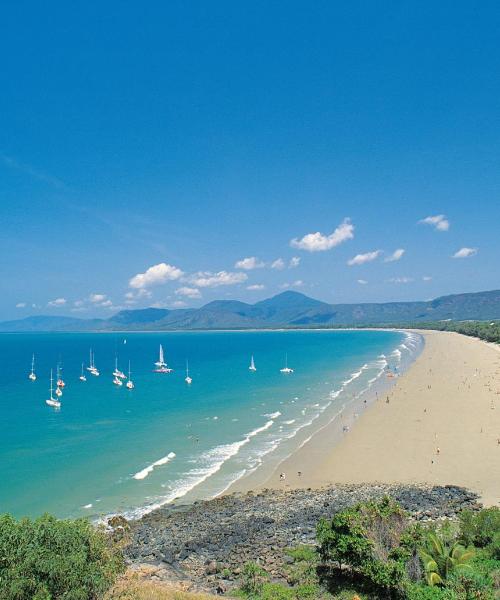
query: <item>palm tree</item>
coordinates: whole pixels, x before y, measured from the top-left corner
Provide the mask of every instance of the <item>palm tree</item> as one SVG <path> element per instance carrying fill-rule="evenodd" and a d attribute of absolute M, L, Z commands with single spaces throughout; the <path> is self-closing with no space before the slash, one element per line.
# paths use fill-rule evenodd
<path fill-rule="evenodd" d="M 419 553 L 424 566 L 427 582 L 429 586 L 441 585 L 445 582 L 451 573 L 470 573 L 472 569 L 470 562 L 474 555 L 474 551 L 466 548 L 455 541 L 451 543 L 447 543 L 434 533 L 429 533 L 427 537 L 428 546 L 424 549 L 420 548 Z"/>

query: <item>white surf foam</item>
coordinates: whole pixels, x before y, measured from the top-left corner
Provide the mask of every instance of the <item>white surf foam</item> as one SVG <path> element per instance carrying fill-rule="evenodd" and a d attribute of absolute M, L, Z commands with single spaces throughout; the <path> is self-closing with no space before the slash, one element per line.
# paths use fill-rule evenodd
<path fill-rule="evenodd" d="M 134 479 L 139 480 L 145 479 L 155 468 L 155 467 L 163 465 L 167 463 L 176 456 L 174 452 L 170 452 L 169 454 L 163 457 L 152 463 L 140 471 L 134 474 L 133 477 Z"/>

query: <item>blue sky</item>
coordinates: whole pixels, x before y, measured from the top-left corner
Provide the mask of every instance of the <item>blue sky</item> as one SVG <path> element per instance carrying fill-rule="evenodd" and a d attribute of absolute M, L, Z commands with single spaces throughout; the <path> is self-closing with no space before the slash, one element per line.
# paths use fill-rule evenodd
<path fill-rule="evenodd" d="M 216 298 L 233 298 L 253 302 L 290 288 L 332 303 L 426 299 L 450 293 L 500 288 L 500 103 L 500 8 L 495 2 L 174 2 L 40 3 L 20 1 L 3 6 L 0 42 L 2 56 L 0 110 L 1 319 L 35 314 L 108 315 L 122 307 L 197 306 Z"/>

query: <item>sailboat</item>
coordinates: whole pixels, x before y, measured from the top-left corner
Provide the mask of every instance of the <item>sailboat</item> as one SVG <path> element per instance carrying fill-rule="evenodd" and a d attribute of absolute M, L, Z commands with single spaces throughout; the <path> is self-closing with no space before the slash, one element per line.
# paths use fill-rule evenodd
<path fill-rule="evenodd" d="M 90 373 L 93 369 L 93 355 L 92 348 L 90 348 L 89 353 L 89 366 L 86 368 Z"/>
<path fill-rule="evenodd" d="M 32 358 L 32 360 L 31 371 L 29 375 L 29 379 L 32 381 L 35 381 L 36 379 L 36 375 L 34 371 L 35 356 L 33 353 Z"/>
<path fill-rule="evenodd" d="M 91 350 L 91 363 L 89 371 L 94 376 L 99 376 L 100 374 L 98 370 L 95 366 L 95 355 Z"/>
<path fill-rule="evenodd" d="M 53 398 L 53 372 L 51 368 L 50 383 L 50 398 L 46 400 L 46 404 L 55 408 L 60 408 L 61 404 L 62 403 L 58 400 Z"/>
<path fill-rule="evenodd" d="M 121 371 L 118 368 L 118 359 L 119 358 L 115 357 L 115 368 L 113 372 L 113 374 L 115 378 L 126 379 L 126 375 Z"/>
<path fill-rule="evenodd" d="M 113 380 L 113 384 L 115 384 L 117 386 L 121 386 L 123 385 L 123 381 L 119 378 L 115 376 L 114 376 Z"/>
<path fill-rule="evenodd" d="M 57 369 L 57 387 L 60 388 L 61 388 L 65 387 L 65 383 L 63 379 L 62 378 L 62 368 L 59 363 Z"/>
<path fill-rule="evenodd" d="M 285 356 L 285 367 L 281 369 L 280 368 L 280 372 L 286 374 L 290 374 L 294 372 L 293 369 L 292 369 L 288 367 L 287 358 L 287 353 Z"/>
<path fill-rule="evenodd" d="M 185 381 L 188 385 L 192 383 L 192 379 L 189 375 L 189 367 L 187 359 L 186 362 L 186 374 Z"/>
<path fill-rule="evenodd" d="M 249 368 L 250 371 L 255 372 L 257 370 L 255 366 L 253 354 L 251 357 L 251 360 Z"/>
<path fill-rule="evenodd" d="M 163 349 L 162 345 L 160 343 L 159 352 L 159 357 L 158 361 L 154 363 L 157 368 L 153 370 L 153 372 L 160 373 L 169 373 L 173 371 L 173 369 L 169 368 L 164 360 L 164 356 Z"/>
<path fill-rule="evenodd" d="M 126 384 L 126 386 L 128 389 L 132 389 L 135 387 L 133 381 L 131 380 L 131 376 L 130 361 L 129 361 L 128 380 Z"/>
<path fill-rule="evenodd" d="M 84 363 L 82 363 L 81 375 L 80 375 L 79 379 L 84 382 L 87 380 L 85 375 L 84 374 Z"/>

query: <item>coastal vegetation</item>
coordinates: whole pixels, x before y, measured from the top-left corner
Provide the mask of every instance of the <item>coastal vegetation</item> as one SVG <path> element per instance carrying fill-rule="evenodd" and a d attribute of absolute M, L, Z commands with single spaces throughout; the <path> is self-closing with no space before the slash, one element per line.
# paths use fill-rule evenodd
<path fill-rule="evenodd" d="M 500 595 L 500 509 L 464 510 L 454 520 L 416 521 L 393 498 L 384 497 L 358 503 L 337 512 L 328 518 L 321 518 L 317 524 L 315 544 L 301 544 L 287 550 L 284 569 L 279 577 L 264 568 L 258 556 L 238 571 L 215 568 L 218 589 L 228 597 L 256 600 L 496 600 Z M 124 576 L 125 562 L 122 552 L 131 539 L 123 533 L 123 522 L 118 523 L 119 535 L 112 535 L 84 520 L 59 520 L 48 515 L 35 519 L 16 520 L 7 514 L 0 518 L 0 599 L 5 600 L 205 600 L 211 596 L 183 591 L 166 582 L 142 577 L 135 571 L 128 571 Z"/>
<path fill-rule="evenodd" d="M 469 336 L 478 338 L 485 341 L 495 343 L 500 343 L 500 321 L 435 321 L 433 322 L 408 322 L 395 324 L 391 327 L 410 329 L 422 329 L 454 332 Z"/>

